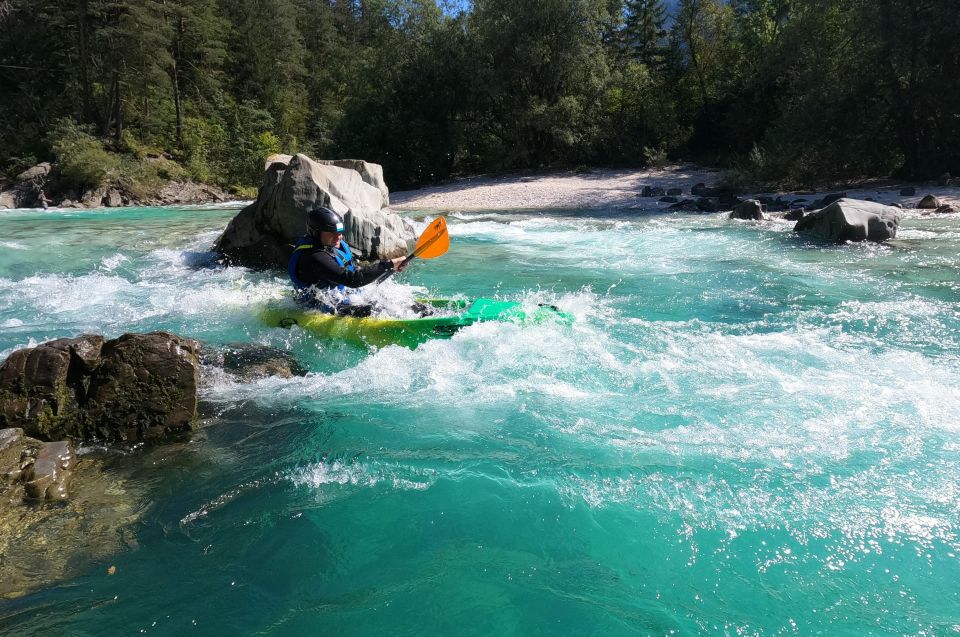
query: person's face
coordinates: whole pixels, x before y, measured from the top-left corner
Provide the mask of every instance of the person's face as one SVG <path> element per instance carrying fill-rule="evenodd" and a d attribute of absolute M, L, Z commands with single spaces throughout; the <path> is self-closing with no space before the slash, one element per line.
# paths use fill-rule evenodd
<path fill-rule="evenodd" d="M 329 247 L 338 247 L 343 233 L 337 232 L 321 231 L 320 238 L 322 245 Z"/>

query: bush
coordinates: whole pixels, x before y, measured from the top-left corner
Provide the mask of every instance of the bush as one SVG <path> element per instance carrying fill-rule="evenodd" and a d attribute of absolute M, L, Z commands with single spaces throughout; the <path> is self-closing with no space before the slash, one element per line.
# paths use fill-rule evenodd
<path fill-rule="evenodd" d="M 64 185 L 82 190 L 101 187 L 117 179 L 120 174 L 120 161 L 119 157 L 106 151 L 101 141 L 91 134 L 89 127 L 82 126 L 68 117 L 56 121 L 46 138 L 47 143 L 55 156 L 60 167 L 61 179 Z"/>

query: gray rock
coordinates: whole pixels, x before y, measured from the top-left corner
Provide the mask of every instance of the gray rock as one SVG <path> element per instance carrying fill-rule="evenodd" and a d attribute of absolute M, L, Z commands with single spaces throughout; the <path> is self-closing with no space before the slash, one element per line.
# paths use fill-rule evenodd
<path fill-rule="evenodd" d="M 702 182 L 701 182 L 694 185 L 691 189 L 691 194 L 695 196 L 705 196 L 710 192 L 706 185 Z"/>
<path fill-rule="evenodd" d="M 927 195 L 917 204 L 916 209 L 926 209 L 935 210 L 944 204 L 936 197 L 932 195 Z"/>
<path fill-rule="evenodd" d="M 900 196 L 914 196 L 916 193 L 916 187 L 905 187 L 899 191 Z"/>
<path fill-rule="evenodd" d="M 50 174 L 52 170 L 52 164 L 45 162 L 43 162 L 24 171 L 15 178 L 18 183 L 31 182 L 31 183 L 44 182 Z"/>
<path fill-rule="evenodd" d="M 901 217 L 898 209 L 878 203 L 842 198 L 824 208 L 801 219 L 794 227 L 794 231 L 802 232 L 819 239 L 833 242 L 856 241 L 881 241 L 895 237 Z"/>
<path fill-rule="evenodd" d="M 667 196 L 675 197 L 683 195 L 683 191 L 682 188 L 671 188 L 666 191 Z"/>
<path fill-rule="evenodd" d="M 101 187 L 96 189 L 84 192 L 81 197 L 80 203 L 84 206 L 90 208 L 96 208 L 102 206 L 107 195 L 108 188 L 104 187 Z"/>
<path fill-rule="evenodd" d="M 28 207 L 44 207 L 47 201 L 44 191 L 47 180 L 53 171 L 53 167 L 50 163 L 44 162 L 30 168 L 19 174 L 10 187 L 0 190 L 0 209 L 8 209 Z"/>
<path fill-rule="evenodd" d="M 105 199 L 105 205 L 108 207 L 121 207 L 124 205 L 122 197 L 120 192 L 116 188 L 112 188 L 108 190 Z"/>
<path fill-rule="evenodd" d="M 659 187 L 648 186 L 644 186 L 641 193 L 641 197 L 660 197 L 666 194 L 663 188 Z"/>
<path fill-rule="evenodd" d="M 155 201 L 161 205 L 186 204 L 203 203 L 213 201 L 224 202 L 227 198 L 225 193 L 218 188 L 207 184 L 179 181 L 171 181 L 163 186 L 160 190 Z"/>
<path fill-rule="evenodd" d="M 753 220 L 765 220 L 764 207 L 759 200 L 751 199 L 740 203 L 733 209 L 729 216 L 730 219 Z"/>
<path fill-rule="evenodd" d="M 797 208 L 786 212 L 783 216 L 784 219 L 794 221 L 799 221 L 803 219 L 807 211 L 803 208 Z"/>
<path fill-rule="evenodd" d="M 245 208 L 233 219 L 212 248 L 231 261 L 254 267 L 273 266 L 285 267 L 291 250 L 290 245 L 304 234 L 306 217 L 309 210 L 320 205 L 328 206 L 344 216 L 345 239 L 361 259 L 390 258 L 407 254 L 414 247 L 417 237 L 412 225 L 400 216 L 383 207 L 384 192 L 364 179 L 375 181 L 381 173 L 379 166 L 364 163 L 364 173 L 352 168 L 338 166 L 335 162 L 319 163 L 299 153 L 286 164 L 276 160 L 267 168 L 256 202 Z M 337 160 L 353 164 L 357 160 Z"/>
<path fill-rule="evenodd" d="M 384 180 L 383 175 L 382 166 L 362 160 L 350 159 L 340 159 L 336 160 L 316 160 L 318 164 L 331 165 L 356 171 L 360 174 L 362 180 L 366 183 L 378 189 L 382 195 L 382 207 L 389 206 L 389 190 Z"/>

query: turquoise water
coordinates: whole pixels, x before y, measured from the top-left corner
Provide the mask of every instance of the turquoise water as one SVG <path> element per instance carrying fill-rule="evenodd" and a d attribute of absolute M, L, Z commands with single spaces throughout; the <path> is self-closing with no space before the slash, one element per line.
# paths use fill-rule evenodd
<path fill-rule="evenodd" d="M 288 349 L 314 372 L 305 377 L 241 383 L 218 369 L 205 369 L 204 427 L 189 443 L 138 471 L 144 488 L 135 544 L 104 561 L 78 562 L 74 576 L 17 599 L 0 601 L 0 632 L 12 634 L 313 635 L 319 634 L 596 635 L 950 635 L 960 631 L 960 218 L 906 216 L 898 239 L 885 245 L 822 246 L 800 240 L 787 224 L 730 223 L 720 215 L 577 212 L 450 213 L 451 249 L 445 257 L 417 264 L 382 290 L 390 298 L 422 292 L 554 303 L 577 317 L 573 326 L 480 324 L 412 351 L 394 346 L 368 352 L 259 324 L 257 310 L 286 289 L 282 276 L 211 266 L 207 248 L 236 210 L 213 208 L 0 212 L 0 353 L 63 335 L 167 329 L 211 343 L 254 342 Z M 115 455 L 107 466 L 136 463 L 139 456 Z"/>

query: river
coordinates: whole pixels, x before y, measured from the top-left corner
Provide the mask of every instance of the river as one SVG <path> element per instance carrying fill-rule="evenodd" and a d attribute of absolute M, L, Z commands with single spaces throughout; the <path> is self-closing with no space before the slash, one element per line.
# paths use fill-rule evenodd
<path fill-rule="evenodd" d="M 574 315 L 573 325 L 482 323 L 411 350 L 395 346 L 368 350 L 262 324 L 257 312 L 287 290 L 283 274 L 217 267 L 207 249 L 237 209 L 222 207 L 0 212 L 0 355 L 56 337 L 165 329 L 209 344 L 254 343 L 287 349 L 312 371 L 304 377 L 243 382 L 216 368 L 204 369 L 203 427 L 175 452 L 86 450 L 116 466 L 141 462 L 134 540 L 105 559 L 77 559 L 69 577 L 0 604 L 0 633 L 24 635 L 317 635 L 691 635 L 946 635 L 960 632 L 960 225 L 958 216 L 906 215 L 897 239 L 884 244 L 829 246 L 804 241 L 787 222 L 730 222 L 721 215 L 629 211 L 447 212 L 452 244 L 444 257 L 417 263 L 383 287 L 386 295 L 479 296 L 553 304 Z"/>

